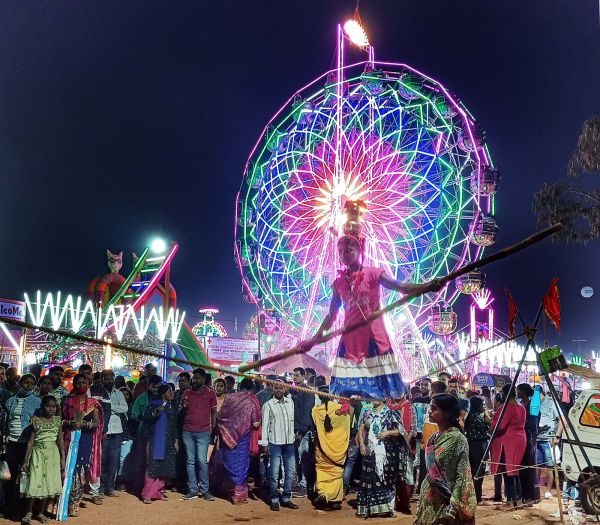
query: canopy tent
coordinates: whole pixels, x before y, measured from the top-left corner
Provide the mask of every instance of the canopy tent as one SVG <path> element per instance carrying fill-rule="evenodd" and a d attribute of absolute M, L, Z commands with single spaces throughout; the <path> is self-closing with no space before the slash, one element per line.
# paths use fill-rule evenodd
<path fill-rule="evenodd" d="M 309 367 L 315 369 L 317 375 L 330 376 L 330 371 L 328 366 L 324 363 L 307 354 L 296 354 L 285 359 L 272 364 L 265 368 L 261 369 L 261 374 L 270 374 L 283 375 L 288 372 L 292 372 L 294 368 L 300 367 L 305 368 Z"/>

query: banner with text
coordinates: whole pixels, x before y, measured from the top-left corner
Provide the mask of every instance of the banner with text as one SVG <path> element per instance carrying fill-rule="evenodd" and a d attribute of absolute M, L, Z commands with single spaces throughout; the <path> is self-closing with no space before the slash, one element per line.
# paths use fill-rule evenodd
<path fill-rule="evenodd" d="M 258 340 L 251 340 L 234 338 L 214 337 L 210 336 L 206 338 L 206 346 L 209 358 L 214 361 L 233 363 L 249 362 L 253 361 L 254 355 L 258 353 Z"/>
<path fill-rule="evenodd" d="M 21 321 L 25 321 L 26 306 L 24 302 L 7 299 L 0 298 L 0 317 L 3 317 L 9 319 Z"/>

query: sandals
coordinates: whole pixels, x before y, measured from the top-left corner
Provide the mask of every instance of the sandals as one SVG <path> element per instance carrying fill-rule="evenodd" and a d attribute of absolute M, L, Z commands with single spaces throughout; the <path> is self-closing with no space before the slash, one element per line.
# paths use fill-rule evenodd
<path fill-rule="evenodd" d="M 26 514 L 25 515 L 21 520 L 21 525 L 30 525 L 31 521 L 32 513 L 30 512 Z"/>
<path fill-rule="evenodd" d="M 50 520 L 44 515 L 46 514 L 41 513 L 40 514 L 36 516 L 36 520 L 42 523 L 46 523 Z"/>
<path fill-rule="evenodd" d="M 69 507 L 68 512 L 68 516 L 71 517 L 78 517 L 78 507 Z"/>

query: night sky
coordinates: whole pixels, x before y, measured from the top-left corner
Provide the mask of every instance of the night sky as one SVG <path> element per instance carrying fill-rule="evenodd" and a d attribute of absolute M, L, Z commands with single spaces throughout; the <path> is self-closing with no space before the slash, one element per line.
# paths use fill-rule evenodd
<path fill-rule="evenodd" d="M 158 235 L 182 245 L 173 265 L 172 278 L 182 306 L 192 316 L 200 306 L 218 305 L 224 319 L 240 318 L 239 330 L 254 309 L 241 301 L 241 280 L 233 258 L 234 203 L 247 156 L 268 119 L 294 91 L 330 68 L 334 54 L 336 24 L 353 15 L 354 0 L 166 1 L 14 1 L 0 3 L 0 124 L 1 222 L 0 297 L 19 298 L 38 289 L 83 294 L 88 280 L 105 272 L 105 249 L 125 251 L 125 272 L 130 268 L 132 251 L 141 252 L 150 239 Z M 584 119 L 600 112 L 600 37 L 597 0 L 583 0 L 569 5 L 563 0 L 505 0 L 499 3 L 476 0 L 362 0 L 360 12 L 379 60 L 404 62 L 439 80 L 465 103 L 486 131 L 490 151 L 503 176 L 496 217 L 501 228 L 498 249 L 536 230 L 536 219 L 531 210 L 532 195 L 542 184 L 563 178 Z M 572 339 L 586 339 L 581 350 L 600 348 L 598 325 L 600 240 L 585 247 L 548 242 L 488 269 L 488 284 L 496 294 L 500 329 L 506 330 L 506 306 L 501 286 L 509 286 L 524 314 L 531 319 L 553 275 L 560 277 L 564 334 L 550 338 L 568 350 L 578 346 Z M 581 298 L 580 289 L 588 284 L 597 291 L 591 299 Z M 467 323 L 466 301 L 457 304 L 462 325 Z"/>

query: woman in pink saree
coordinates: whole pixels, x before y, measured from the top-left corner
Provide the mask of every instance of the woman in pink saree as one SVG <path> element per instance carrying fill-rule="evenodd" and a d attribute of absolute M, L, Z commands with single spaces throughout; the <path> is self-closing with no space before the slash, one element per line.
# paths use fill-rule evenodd
<path fill-rule="evenodd" d="M 62 408 L 62 415 L 64 446 L 67 451 L 70 446 L 72 433 L 77 430 L 81 430 L 81 434 L 77 448 L 75 469 L 69 494 L 68 515 L 72 517 L 77 516 L 80 503 L 82 499 L 86 482 L 95 482 L 100 478 L 101 456 L 101 445 L 103 425 L 103 412 L 101 404 L 96 400 L 88 396 L 89 383 L 83 374 L 77 374 L 73 380 L 73 390 L 64 400 Z"/>
<path fill-rule="evenodd" d="M 217 461 L 221 458 L 222 466 L 223 480 L 233 504 L 242 504 L 247 502 L 248 494 L 247 478 L 250 461 L 250 447 L 253 430 L 260 428 L 261 418 L 260 405 L 256 396 L 252 394 L 253 384 L 252 380 L 245 378 L 239 383 L 239 392 L 227 396 L 217 416 L 217 427 L 219 435 L 219 449 Z"/>

